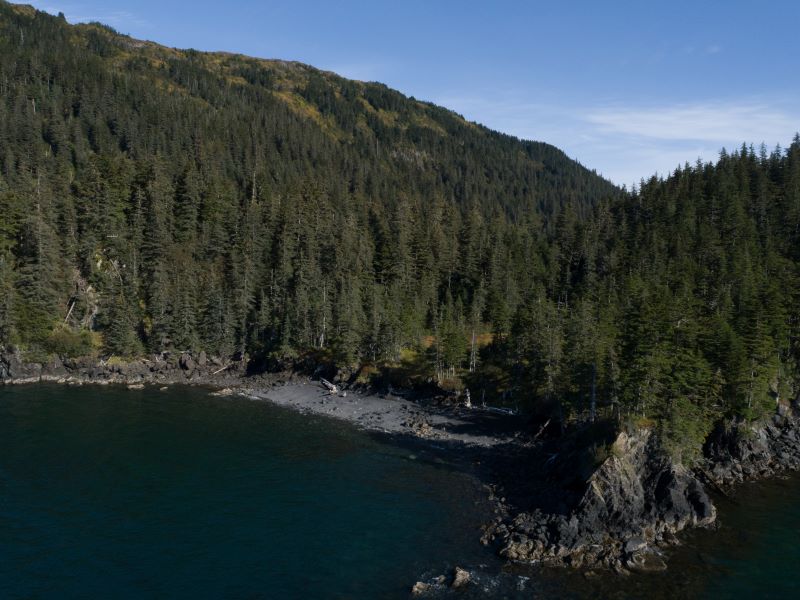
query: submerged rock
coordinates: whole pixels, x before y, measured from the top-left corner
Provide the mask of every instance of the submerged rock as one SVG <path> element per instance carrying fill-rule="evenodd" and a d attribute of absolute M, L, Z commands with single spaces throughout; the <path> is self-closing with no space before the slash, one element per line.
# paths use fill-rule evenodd
<path fill-rule="evenodd" d="M 234 394 L 234 390 L 230 388 L 223 388 L 223 389 L 212 392 L 211 395 L 221 397 L 230 396 Z"/>
<path fill-rule="evenodd" d="M 641 551 L 633 554 L 628 560 L 626 564 L 628 569 L 639 572 L 657 572 L 666 570 L 667 566 L 663 559 L 656 553 L 649 551 Z"/>
<path fill-rule="evenodd" d="M 625 545 L 625 552 L 631 554 L 635 552 L 639 551 L 647 547 L 647 542 L 640 537 L 635 537 L 628 540 Z"/>

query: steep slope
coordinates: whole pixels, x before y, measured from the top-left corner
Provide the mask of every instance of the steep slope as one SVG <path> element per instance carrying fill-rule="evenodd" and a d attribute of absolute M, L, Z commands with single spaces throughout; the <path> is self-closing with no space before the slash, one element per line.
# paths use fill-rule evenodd
<path fill-rule="evenodd" d="M 490 375 L 513 396 L 554 421 L 582 422 L 606 416 L 618 423 L 657 429 L 662 443 L 686 463 L 699 456 L 706 439 L 718 422 L 725 419 L 757 420 L 800 399 L 800 135 L 788 149 L 758 150 L 745 146 L 733 153 L 723 152 L 717 164 L 686 165 L 664 180 L 653 177 L 634 195 L 599 205 L 591 218 L 560 229 L 550 242 L 549 278 L 534 282 L 507 335 L 486 350 L 474 385 L 487 386 Z"/>
<path fill-rule="evenodd" d="M 548 144 L 521 141 L 470 123 L 446 109 L 408 98 L 379 84 L 355 82 L 296 63 L 171 49 L 129 38 L 97 24 L 75 26 L 31 8 L 2 2 L 0 8 L 0 278 L 5 291 L 0 312 L 0 338 L 35 352 L 84 353 L 92 343 L 99 352 L 127 355 L 173 349 L 203 349 L 220 356 L 241 353 L 280 360 L 313 349 L 333 354 L 339 361 L 392 359 L 426 335 L 471 319 L 473 328 L 502 328 L 519 301 L 519 285 L 539 266 L 530 256 L 564 210 L 585 217 L 596 200 L 619 191 Z M 499 299 L 492 315 L 486 298 Z"/>

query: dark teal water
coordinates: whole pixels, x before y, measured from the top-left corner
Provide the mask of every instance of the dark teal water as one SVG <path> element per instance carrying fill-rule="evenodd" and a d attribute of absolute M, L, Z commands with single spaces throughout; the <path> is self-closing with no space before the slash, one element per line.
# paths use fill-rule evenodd
<path fill-rule="evenodd" d="M 690 581 L 694 578 L 700 583 L 693 588 L 704 598 L 800 598 L 800 477 L 794 474 L 786 477 L 745 484 L 737 489 L 731 499 L 717 499 L 720 516 L 719 530 L 712 533 L 694 531 L 688 535 L 684 548 L 675 552 L 673 564 Z M 687 584 L 684 589 L 693 590 Z"/>
<path fill-rule="evenodd" d="M 518 567 L 506 570 L 477 542 L 485 508 L 475 481 L 428 453 L 401 448 L 333 420 L 303 416 L 262 402 L 214 397 L 196 388 L 132 391 L 116 388 L 0 387 L 0 598 L 405 598 L 415 580 L 446 572 L 457 564 L 473 569 L 478 583 L 466 591 L 441 595 L 462 598 L 800 598 L 800 476 L 740 486 L 734 500 L 718 499 L 720 530 L 690 532 L 682 546 L 670 551 L 668 572 L 650 575 L 586 577 L 565 571 Z"/>
<path fill-rule="evenodd" d="M 545 581 L 557 586 L 561 582 L 564 597 L 593 598 L 610 598 L 673 599 L 677 598 L 742 599 L 764 598 L 781 599 L 800 599 L 800 476 L 795 474 L 787 477 L 745 484 L 736 489 L 731 499 L 719 498 L 715 499 L 719 512 L 719 527 L 716 531 L 694 530 L 682 536 L 683 544 L 669 551 L 668 570 L 662 573 L 624 577 L 602 576 L 588 580 L 580 576 L 567 576 L 563 573 L 543 572 L 539 574 L 540 585 Z"/>
<path fill-rule="evenodd" d="M 167 392 L 90 387 L 0 387 L 0 598 L 144 598 L 252 598 L 403 597 L 423 572 L 446 570 L 456 558 L 467 561 L 486 556 L 478 542 L 480 518 L 474 481 L 444 466 L 415 460 L 408 451 L 374 441 L 368 435 L 331 420 L 316 420 L 257 401 L 215 398 L 198 389 L 174 389 Z"/>

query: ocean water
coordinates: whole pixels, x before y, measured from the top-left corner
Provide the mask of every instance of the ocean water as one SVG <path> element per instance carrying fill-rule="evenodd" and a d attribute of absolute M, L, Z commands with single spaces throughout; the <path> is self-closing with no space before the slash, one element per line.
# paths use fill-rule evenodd
<path fill-rule="evenodd" d="M 482 513 L 476 482 L 458 472 L 332 420 L 308 418 L 263 402 L 210 396 L 206 391 L 189 388 L 131 391 L 123 388 L 46 386 L 0 387 L 0 598 L 347 598 L 404 597 L 421 575 L 452 568 L 456 559 L 473 563 L 487 554 L 478 542 Z"/>
<path fill-rule="evenodd" d="M 450 571 L 457 564 L 473 570 L 476 584 L 461 592 L 443 591 L 440 596 L 462 598 L 800 598 L 800 477 L 794 476 L 741 486 L 732 499 L 717 498 L 721 524 L 717 530 L 688 532 L 682 545 L 670 550 L 668 572 L 624 577 L 602 574 L 590 578 L 563 570 L 503 566 L 478 540 L 487 508 L 478 482 L 436 453 L 398 445 L 330 419 L 305 416 L 266 403 L 234 398 L 217 398 L 198 388 L 171 388 L 167 391 L 44 385 L 0 388 L 0 598 L 406 598 L 414 581 Z"/>
<path fill-rule="evenodd" d="M 782 477 L 744 484 L 735 490 L 730 498 L 716 498 L 719 514 L 718 530 L 710 532 L 693 531 L 686 534 L 683 546 L 672 551 L 669 574 L 662 577 L 671 581 L 669 588 L 686 596 L 709 598 L 762 598 L 793 599 L 800 598 L 800 478 L 796 473 Z"/>
<path fill-rule="evenodd" d="M 718 525 L 715 530 L 695 530 L 683 533 L 681 545 L 667 551 L 669 569 L 661 573 L 623 577 L 602 575 L 588 579 L 581 575 L 550 571 L 538 572 L 539 585 L 547 583 L 551 592 L 560 587 L 562 597 L 664 600 L 679 598 L 720 599 L 800 599 L 800 476 L 792 474 L 783 477 L 743 484 L 736 489 L 730 498 L 715 497 L 719 513 Z"/>

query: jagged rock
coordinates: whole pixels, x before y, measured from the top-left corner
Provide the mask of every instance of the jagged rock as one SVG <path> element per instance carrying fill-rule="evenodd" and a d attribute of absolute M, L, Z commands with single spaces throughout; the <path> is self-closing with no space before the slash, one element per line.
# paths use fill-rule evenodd
<path fill-rule="evenodd" d="M 42 364 L 28 363 L 24 361 L 20 352 L 16 349 L 11 349 L 0 354 L 0 380 L 21 383 L 34 382 L 40 380 L 42 372 Z"/>
<path fill-rule="evenodd" d="M 185 371 L 191 372 L 194 371 L 196 367 L 196 363 L 192 357 L 189 353 L 185 353 L 180 356 L 179 361 L 179 367 Z"/>
<path fill-rule="evenodd" d="M 626 542 L 625 547 L 625 552 L 631 554 L 641 550 L 647 547 L 647 542 L 640 537 L 633 537 Z"/>
<path fill-rule="evenodd" d="M 67 376 L 67 371 L 61 359 L 57 356 L 53 356 L 48 359 L 48 361 L 42 365 L 41 375 L 50 378 L 61 378 Z"/>
<path fill-rule="evenodd" d="M 588 477 L 582 496 L 569 514 L 547 514 L 540 511 L 519 514 L 510 522 L 501 554 L 511 560 L 573 566 L 592 566 L 597 563 L 625 557 L 647 546 L 648 542 L 666 531 L 673 533 L 689 526 L 711 525 L 716 517 L 716 510 L 703 487 L 691 471 L 670 461 L 661 451 L 648 429 L 630 435 L 619 433 L 609 457 Z M 619 570 L 627 567 L 620 562 Z"/>
<path fill-rule="evenodd" d="M 451 585 L 452 588 L 457 589 L 462 587 L 468 584 L 471 580 L 471 576 L 469 572 L 457 566 L 456 566 L 454 570 L 454 574 L 453 581 Z"/>
<path fill-rule="evenodd" d="M 797 442 L 799 422 L 794 406 L 790 410 L 783 404 L 778 404 L 778 410 L 783 409 L 779 421 L 773 421 L 765 425 L 758 425 L 740 422 L 719 424 L 706 442 L 704 450 L 705 456 L 704 473 L 717 485 L 730 485 L 750 478 L 761 477 L 783 469 L 797 469 L 800 465 L 800 449 Z"/>
<path fill-rule="evenodd" d="M 679 545 L 680 541 L 678 537 L 673 533 L 669 531 L 665 531 L 660 537 L 660 543 L 667 546 L 672 546 Z"/>
<path fill-rule="evenodd" d="M 579 465 L 565 463 L 552 466 L 549 471 L 557 480 L 560 491 L 568 500 L 572 488 L 580 491 L 569 509 L 556 499 L 550 504 L 561 507 L 551 513 L 536 509 L 506 517 L 501 524 L 493 523 L 484 534 L 484 541 L 498 541 L 501 555 L 513 561 L 588 568 L 606 567 L 622 574 L 630 571 L 659 571 L 667 566 L 655 547 L 680 543 L 675 534 L 689 527 L 710 526 L 716 522 L 716 510 L 702 482 L 707 482 L 723 492 L 719 486 L 733 484 L 745 479 L 769 476 L 786 469 L 800 469 L 800 401 L 799 397 L 791 405 L 779 404 L 777 418 L 760 423 L 721 423 L 709 438 L 704 448 L 704 459 L 692 469 L 673 462 L 661 449 L 654 435 L 648 430 L 619 435 L 611 446 L 608 457 L 598 466 L 585 470 Z"/>
<path fill-rule="evenodd" d="M 422 596 L 430 592 L 431 588 L 429 584 L 419 581 L 413 585 L 411 590 L 411 594 L 417 597 Z"/>

